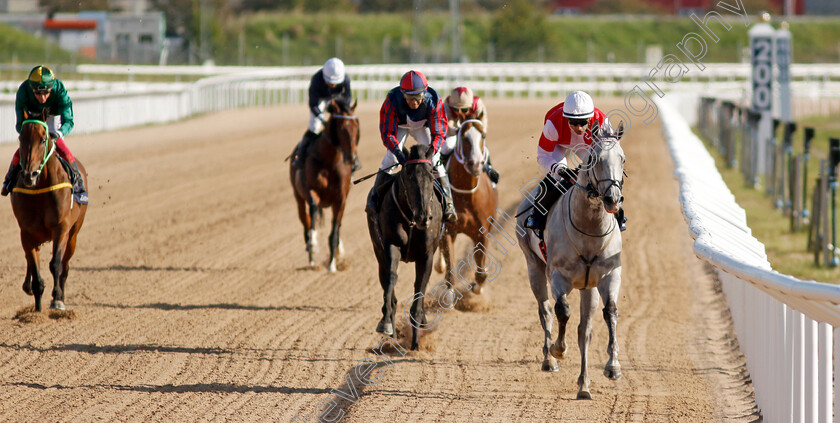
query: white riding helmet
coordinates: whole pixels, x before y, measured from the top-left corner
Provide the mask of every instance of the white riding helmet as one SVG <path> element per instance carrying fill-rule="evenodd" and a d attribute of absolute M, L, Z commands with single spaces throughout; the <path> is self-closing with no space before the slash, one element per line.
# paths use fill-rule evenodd
<path fill-rule="evenodd" d="M 582 91 L 573 91 L 566 97 L 563 108 L 563 117 L 574 119 L 586 119 L 592 117 L 594 114 L 594 104 L 592 98 L 586 93 Z"/>
<path fill-rule="evenodd" d="M 333 57 L 326 61 L 323 67 L 323 76 L 326 82 L 332 84 L 339 84 L 344 82 L 345 76 L 345 68 L 344 64 L 340 59 Z"/>

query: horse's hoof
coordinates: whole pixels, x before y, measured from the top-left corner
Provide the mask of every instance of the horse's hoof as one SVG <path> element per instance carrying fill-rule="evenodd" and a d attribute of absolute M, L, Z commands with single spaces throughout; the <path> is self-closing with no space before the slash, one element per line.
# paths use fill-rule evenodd
<path fill-rule="evenodd" d="M 577 395 L 577 399 L 582 399 L 591 400 L 592 398 L 591 393 L 587 390 L 580 390 Z"/>
<path fill-rule="evenodd" d="M 550 346 L 549 351 L 552 356 L 558 359 L 563 359 L 565 355 L 565 348 L 561 349 L 556 343 Z"/>
<path fill-rule="evenodd" d="M 547 372 L 555 372 L 559 371 L 559 367 L 556 360 L 552 357 L 553 358 L 547 358 L 543 361 L 541 370 Z"/>
<path fill-rule="evenodd" d="M 51 302 L 50 309 L 59 310 L 65 310 L 65 306 L 63 302 L 64 301 L 55 301 L 55 300 Z"/>
<path fill-rule="evenodd" d="M 335 261 L 333 261 L 329 263 L 327 270 L 328 273 L 336 273 L 337 271 L 337 267 L 335 263 Z"/>
<path fill-rule="evenodd" d="M 383 334 L 387 336 L 393 336 L 394 334 L 393 324 L 391 323 L 385 323 L 381 320 L 378 324 L 376 330 L 377 333 Z"/>
<path fill-rule="evenodd" d="M 31 283 L 28 281 L 24 281 L 24 282 L 22 286 L 23 291 L 28 295 L 32 296 L 34 294 L 31 288 Z"/>
<path fill-rule="evenodd" d="M 476 294 L 480 295 L 482 292 L 482 285 L 481 285 L 477 283 L 473 283 L 471 286 L 471 291 L 475 294 Z"/>
<path fill-rule="evenodd" d="M 614 380 L 620 379 L 621 377 L 621 373 L 620 366 L 607 366 L 604 370 L 604 375 L 608 378 Z"/>
<path fill-rule="evenodd" d="M 456 299 L 455 291 L 451 288 L 446 290 L 446 292 L 441 299 L 442 300 L 442 304 L 448 306 L 454 306 Z"/>

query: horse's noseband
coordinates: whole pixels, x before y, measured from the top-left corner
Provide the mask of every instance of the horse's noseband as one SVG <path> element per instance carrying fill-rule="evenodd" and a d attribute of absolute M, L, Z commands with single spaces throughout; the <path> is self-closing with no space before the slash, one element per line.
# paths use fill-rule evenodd
<path fill-rule="evenodd" d="M 411 204 L 406 204 L 410 213 L 410 218 L 405 212 L 400 204 L 399 200 L 396 196 L 394 189 L 391 189 L 391 193 L 394 198 L 394 201 L 401 215 L 408 223 L 409 227 L 416 227 L 417 223 L 415 219 L 416 212 L 412 209 Z M 410 165 L 427 164 L 432 168 L 433 164 L 431 160 L 423 159 L 412 159 L 405 162 L 404 166 Z M 397 179 L 396 183 L 402 185 L 403 197 L 407 199 L 407 190 L 401 176 Z"/>

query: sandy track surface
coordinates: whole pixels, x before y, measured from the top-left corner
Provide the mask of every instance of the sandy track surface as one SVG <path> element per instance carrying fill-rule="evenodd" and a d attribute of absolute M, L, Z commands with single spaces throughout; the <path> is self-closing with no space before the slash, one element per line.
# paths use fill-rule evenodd
<path fill-rule="evenodd" d="M 337 275 L 306 268 L 304 245 L 284 159 L 302 133 L 307 116 L 304 106 L 285 106 L 234 111 L 198 117 L 180 123 L 70 138 L 70 145 L 89 170 L 91 203 L 67 283 L 66 304 L 76 315 L 74 319 L 51 319 L 45 314 L 23 321 L 13 316 L 34 302 L 20 290 L 26 268 L 16 223 L 5 197 L 0 216 L 0 421 L 167 421 L 270 421 L 315 420 L 316 407 L 336 406 L 325 417 L 353 422 L 738 421 L 758 420 L 750 384 L 731 332 L 726 307 L 707 268 L 693 256 L 687 229 L 680 212 L 672 164 L 658 126 L 636 126 L 622 142 L 628 158 L 625 208 L 631 220 L 624 236 L 624 276 L 619 304 L 619 339 L 624 378 L 613 382 L 601 375 L 606 359 L 606 326 L 596 317 L 591 351 L 592 401 L 575 401 L 579 357 L 575 337 L 579 296 L 573 293 L 568 354 L 557 373 L 541 373 L 541 332 L 535 301 L 528 286 L 525 262 L 515 245 L 505 253 L 495 249 L 502 271 L 479 298 L 465 299 L 459 310 L 442 311 L 439 325 L 421 340 L 421 351 L 379 356 L 371 353 L 381 338 L 373 331 L 380 317 L 381 297 L 376 264 L 364 220 L 364 200 L 370 181 L 352 188 L 342 232 L 347 254 Z M 499 187 L 502 206 L 510 211 L 522 197 L 517 188 L 529 178 L 537 176 L 534 153 L 544 114 L 551 100 L 488 100 L 492 117 L 488 142 L 503 179 Z M 384 150 L 377 137 L 378 104 L 360 104 L 362 175 L 377 168 Z M 402 263 L 397 291 L 400 310 L 410 294 L 413 268 Z M 360 383 L 353 368 L 364 358 L 380 364 L 368 377 L 380 379 L 368 385 Z M 326 261 L 326 225 L 319 233 L 322 263 Z M 0 160 L 10 158 L 15 146 L 2 145 Z M 41 263 L 46 276 L 49 248 L 43 248 Z M 48 279 L 46 305 L 53 285 Z M 430 287 L 442 277 L 434 272 Z"/>

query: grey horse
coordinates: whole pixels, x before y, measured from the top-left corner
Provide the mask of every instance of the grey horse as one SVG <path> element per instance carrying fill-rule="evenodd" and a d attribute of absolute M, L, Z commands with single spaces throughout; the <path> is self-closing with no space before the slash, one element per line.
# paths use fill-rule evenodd
<path fill-rule="evenodd" d="M 621 281 L 621 262 L 622 238 L 614 216 L 623 203 L 622 190 L 625 156 L 618 140 L 624 130 L 620 125 L 617 134 L 608 133 L 597 138 L 589 150 L 588 159 L 581 168 L 574 186 L 565 193 L 549 211 L 544 237 L 544 260 L 536 233 L 530 230 L 518 240 L 527 262 L 531 288 L 537 300 L 539 317 L 544 333 L 542 371 L 558 371 L 557 358 L 563 358 L 567 349 L 565 338 L 566 326 L 571 314 L 567 295 L 574 289 L 580 289 L 581 301 L 578 340 L 581 356 L 581 370 L 578 380 L 578 399 L 591 399 L 587 352 L 592 332 L 592 317 L 599 303 L 599 297 L 593 292 L 596 288 L 605 305 L 603 315 L 609 331 L 608 360 L 603 373 L 610 379 L 618 379 L 621 375 L 616 337 L 617 319 L 617 302 Z M 548 296 L 547 280 L 550 280 L 551 293 L 556 300 L 554 307 L 559 326 L 559 333 L 555 343 L 551 342 L 552 320 L 551 302 Z M 525 212 L 532 204 L 528 198 L 519 206 L 519 212 Z M 523 225 L 528 213 L 519 213 L 519 225 Z"/>

